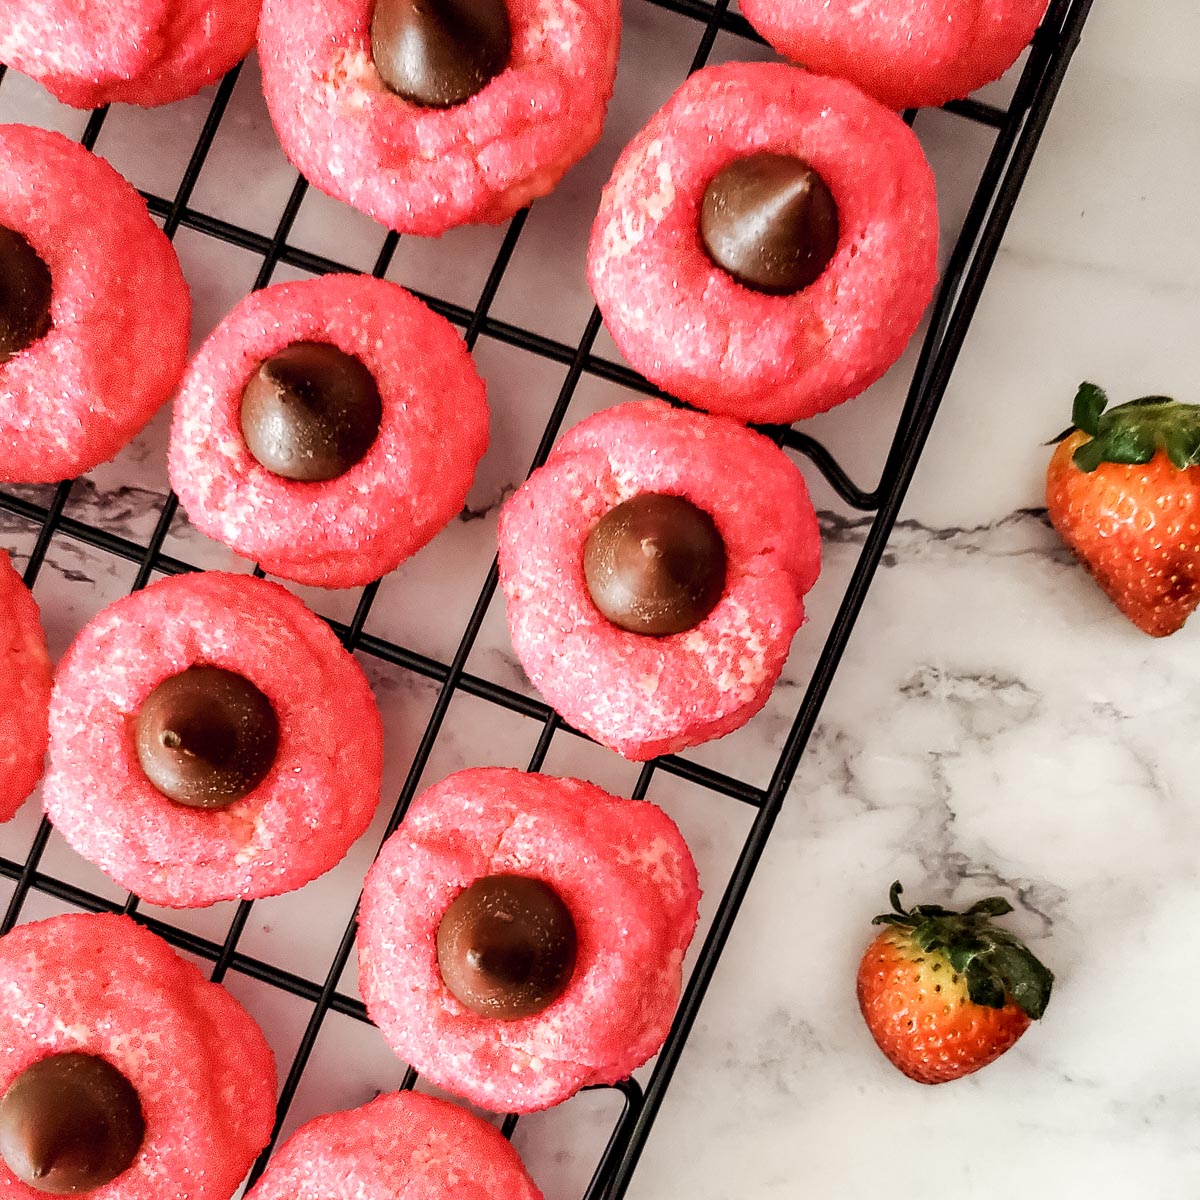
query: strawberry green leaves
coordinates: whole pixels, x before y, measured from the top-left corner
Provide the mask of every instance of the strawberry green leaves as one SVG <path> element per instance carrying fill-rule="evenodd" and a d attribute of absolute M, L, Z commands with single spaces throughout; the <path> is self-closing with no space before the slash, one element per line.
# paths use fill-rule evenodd
<path fill-rule="evenodd" d="M 1085 381 L 1080 385 L 1073 404 L 1072 419 L 1075 427 L 1093 437 L 1099 434 L 1099 418 L 1108 404 L 1108 397 L 1105 391 L 1097 385 Z"/>
<path fill-rule="evenodd" d="M 1166 396 L 1146 396 L 1108 410 L 1108 395 L 1095 384 L 1084 382 L 1080 387 L 1074 400 L 1072 417 L 1075 428 L 1089 435 L 1090 439 L 1075 450 L 1072 461 L 1082 472 L 1092 473 L 1104 462 L 1132 465 L 1149 463 L 1161 449 L 1175 467 L 1181 470 L 1200 464 L 1200 407 L 1179 403 Z"/>
<path fill-rule="evenodd" d="M 1014 934 L 992 925 L 992 919 L 1012 912 L 1012 905 L 1002 897 L 991 897 L 976 902 L 963 914 L 935 905 L 917 906 L 907 911 L 900 903 L 902 888 L 898 880 L 889 891 L 893 912 L 875 917 L 873 923 L 910 929 L 912 940 L 925 953 L 942 955 L 954 970 L 966 977 L 970 1002 L 981 1006 L 998 1009 L 1013 1001 L 1030 1019 L 1039 1019 L 1047 1007 L 1053 984 L 1053 975 Z"/>
<path fill-rule="evenodd" d="M 1027 1016 L 1035 1020 L 1041 1018 L 1049 1001 L 1053 983 L 1053 974 L 1013 935 L 998 930 L 990 932 L 988 948 L 973 961 L 967 972 L 969 995 L 974 1003 L 984 1003 L 976 998 L 973 972 L 987 975 L 990 987 L 997 987 L 1009 996 Z M 1001 1007 L 992 1003 L 989 1007 Z"/>

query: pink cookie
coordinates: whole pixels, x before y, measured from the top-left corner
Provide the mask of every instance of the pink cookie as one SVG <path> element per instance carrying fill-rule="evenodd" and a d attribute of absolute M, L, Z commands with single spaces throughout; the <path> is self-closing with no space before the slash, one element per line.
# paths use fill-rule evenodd
<path fill-rule="evenodd" d="M 618 0 L 496 0 L 475 7 L 505 7 L 512 46 L 494 66 L 503 68 L 467 99 L 447 107 L 427 107 L 404 98 L 384 84 L 372 50 L 372 0 L 266 0 L 258 43 L 266 97 L 279 138 L 291 161 L 318 187 L 400 232 L 436 236 L 467 222 L 500 223 L 552 187 L 597 142 L 614 80 L 620 30 Z M 405 53 L 421 55 L 425 44 L 419 32 Z M 417 12 L 439 14 L 443 4 L 415 6 Z"/>
<path fill-rule="evenodd" d="M 402 1092 L 383 1095 L 365 1106 L 316 1118 L 298 1129 L 273 1158 L 267 1171 L 246 1200 L 294 1200 L 298 1197 L 318 1197 L 322 1200 L 493 1200 L 543 1200 L 513 1148 L 495 1128 L 458 1106 L 420 1093 Z"/>
<path fill-rule="evenodd" d="M 0 940 L 0 1096 L 8 1092 L 27 1069 L 60 1054 L 97 1056 L 123 1075 L 139 1101 L 145 1131 L 132 1162 L 108 1184 L 85 1192 L 102 1200 L 161 1200 L 168 1196 L 200 1200 L 228 1200 L 268 1140 L 274 1121 L 276 1076 L 272 1053 L 256 1023 L 222 986 L 211 983 L 156 936 L 125 916 L 74 914 L 20 926 Z M 15 1200 L 42 1200 L 47 1192 L 27 1185 L 0 1158 L 0 1195 Z M 7 1151 L 13 1124 L 4 1113 L 2 1137 Z"/>
<path fill-rule="evenodd" d="M 41 776 L 48 737 L 47 725 L 51 686 L 51 667 L 37 604 L 13 567 L 6 552 L 0 549 L 0 711 L 5 715 L 0 722 L 0 822 L 10 819 L 33 790 Z"/>
<path fill-rule="evenodd" d="M 190 96 L 231 69 L 253 46 L 261 0 L 0 0 L 0 60 L 36 79 L 62 102 L 85 109 L 117 101 L 152 107 Z"/>
<path fill-rule="evenodd" d="M 800 471 L 769 440 L 728 420 L 681 412 L 657 400 L 624 404 L 583 421 L 561 440 L 547 460 L 503 507 L 499 529 L 500 580 L 506 596 L 511 640 L 526 673 L 552 706 L 573 726 L 628 758 L 640 761 L 708 741 L 743 726 L 764 704 L 787 658 L 793 636 L 804 620 L 803 598 L 819 574 L 820 545 L 817 521 Z M 628 500 L 648 493 L 681 496 L 711 517 L 725 546 L 726 584 L 708 615 L 691 629 L 666 636 L 649 636 L 620 628 L 601 613 L 590 593 L 582 562 L 590 534 L 607 514 Z"/>
<path fill-rule="evenodd" d="M 695 929 L 699 893 L 695 867 L 678 829 L 662 811 L 648 802 L 618 799 L 586 782 L 487 768 L 459 771 L 420 796 L 367 875 L 358 931 L 360 985 L 369 1013 L 395 1051 L 433 1082 L 491 1110 L 527 1112 L 559 1103 L 587 1084 L 613 1083 L 626 1077 L 661 1048 L 680 993 L 682 959 Z M 446 980 L 445 921 L 448 911 L 482 878 L 514 875 L 537 880 L 555 893 L 574 925 L 575 963 L 549 1005 L 516 1017 L 485 1016 L 459 999 Z M 486 933 L 475 932 L 485 943 L 467 951 L 490 961 Z"/>
<path fill-rule="evenodd" d="M 172 245 L 151 220 L 141 196 L 105 162 L 57 133 L 20 125 L 0 125 L 0 279 L 11 283 L 0 295 L 0 482 L 52 482 L 73 477 L 114 456 L 140 430 L 174 390 L 187 359 L 191 298 Z"/>
<path fill-rule="evenodd" d="M 461 510 L 489 438 L 486 391 L 462 340 L 451 325 L 397 285 L 364 276 L 336 275 L 266 288 L 245 298 L 204 343 L 188 370 L 175 407 L 170 450 L 170 478 L 193 525 L 278 576 L 326 588 L 363 585 L 393 569 L 424 545 Z M 347 457 L 329 469 L 342 472 L 316 481 L 284 476 L 259 445 L 255 449 L 277 469 L 270 469 L 248 448 L 245 393 L 266 359 L 294 345 L 316 343 L 352 359 L 349 368 L 370 373 L 364 386 L 376 389 L 373 424 L 354 451 L 363 455 L 350 465 Z M 273 407 L 255 418 L 260 440 L 272 441 L 281 411 Z"/>
<path fill-rule="evenodd" d="M 1003 75 L 1029 42 L 1047 7 L 1047 0 L 874 0 L 869 4 L 848 0 L 745 0 L 741 11 L 776 50 L 812 71 L 848 79 L 893 109 L 940 104 L 965 95 Z"/>
<path fill-rule="evenodd" d="M 337 864 L 368 825 L 381 797 L 382 723 L 366 678 L 327 625 L 281 586 L 247 576 L 208 573 L 167 578 L 108 607 L 84 628 L 60 664 L 51 705 L 50 768 L 43 791 L 47 814 L 76 851 L 151 904 L 198 908 L 222 900 L 270 896 L 300 887 Z M 224 692 L 212 692 L 212 675 L 181 674 L 199 666 L 224 669 L 274 714 L 274 736 L 261 730 L 261 712 L 235 707 Z M 246 767 L 229 788 L 227 775 L 202 776 L 203 790 L 187 767 L 223 762 L 231 773 Z M 198 681 L 198 692 L 180 694 L 159 687 L 170 680 Z"/>
<path fill-rule="evenodd" d="M 937 209 L 933 175 L 915 136 L 901 120 L 851 85 L 778 64 L 733 63 L 704 69 L 690 78 L 625 149 L 603 193 L 589 248 L 588 277 L 608 328 L 626 359 L 658 386 L 695 406 L 751 422 L 786 423 L 818 413 L 861 393 L 901 355 L 929 302 L 937 277 Z M 771 294 L 745 286 L 713 261 L 700 237 L 701 203 L 711 182 L 730 165 L 760 152 L 804 161 L 819 175 L 836 205 L 837 221 L 832 257 L 814 282 L 789 294 Z"/>

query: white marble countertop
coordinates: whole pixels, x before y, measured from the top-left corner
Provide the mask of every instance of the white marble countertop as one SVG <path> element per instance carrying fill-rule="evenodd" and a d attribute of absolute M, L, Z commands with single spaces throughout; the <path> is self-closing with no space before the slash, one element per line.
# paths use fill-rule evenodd
<path fill-rule="evenodd" d="M 1192 0 L 1097 2 L 895 534 L 632 1186 L 637 1200 L 922 1197 L 933 1188 L 985 1200 L 1018 1194 L 1181 1200 L 1200 1192 L 1200 1043 L 1190 1022 L 1200 963 L 1191 946 L 1200 912 L 1200 807 L 1194 802 L 1189 730 L 1200 710 L 1200 636 L 1194 628 L 1157 644 L 1131 628 L 1069 560 L 1040 513 L 1046 441 L 1066 424 L 1075 385 L 1090 376 L 1121 399 L 1153 390 L 1195 400 L 1200 250 L 1191 219 L 1200 182 L 1200 11 Z M 855 963 L 896 876 L 913 897 L 965 900 L 999 891 L 1018 906 L 1014 920 L 1059 976 L 1049 1014 L 1008 1056 L 978 1076 L 938 1089 L 919 1088 L 891 1070 L 870 1042 L 853 1001 Z M 475 350 L 495 412 L 493 443 L 464 516 L 383 585 L 367 629 L 448 662 L 494 551 L 495 507 L 523 476 L 565 371 L 486 336 Z M 590 311 L 581 262 L 598 190 L 620 148 L 686 72 L 700 29 L 631 0 L 617 96 L 601 147 L 533 210 L 492 313 L 574 345 Z M 803 463 L 824 521 L 827 566 L 785 676 L 769 707 L 744 731 L 691 756 L 756 784 L 765 783 L 867 527 Z M 192 199 L 193 208 L 271 234 L 294 179 L 272 136 L 250 62 Z M 340 867 L 299 893 L 255 904 L 240 948 L 312 979 L 322 979 L 386 820 L 385 811 Z M 336 1014 L 327 1018 L 286 1125 L 364 1101 L 404 1073 L 372 1028 Z M 578 1198 L 611 1126 L 615 1099 L 597 1092 L 521 1122 L 515 1140 L 549 1200 Z M 130 449 L 74 487 L 66 512 L 145 542 L 165 491 L 165 414 Z M 171 196 L 212 97 L 212 92 L 156 112 L 114 108 L 96 146 L 140 187 Z M 91 615 L 130 586 L 136 567 L 56 535 L 35 588 L 56 656 Z M 649 793 L 679 820 L 700 865 L 710 918 L 752 811 L 659 772 Z M 460 693 L 424 775 L 426 783 L 466 764 L 526 764 L 542 726 Z M 389 277 L 473 307 L 504 231 L 467 229 L 435 243 L 403 238 Z M 861 482 L 874 482 L 903 392 L 901 373 L 812 426 Z M 183 228 L 176 241 L 196 297 L 197 341 L 253 282 L 259 259 Z M 366 659 L 389 736 L 385 796 L 398 793 L 437 691 L 428 679 Z M 961 218 L 988 139 L 963 120 L 927 112 L 916 125 L 938 170 L 946 226 Z M 367 269 L 383 232 L 343 207 L 310 192 L 290 243 Z M 226 981 L 264 1025 L 285 1070 L 311 1007 L 233 972 Z M 629 792 L 637 768 L 569 735 L 556 736 L 545 767 Z M 81 132 L 87 116 L 60 108 L 29 82 L 11 74 L 0 87 L 0 116 Z M 474 673 L 526 691 L 495 602 L 468 663 Z M 119 901 L 120 893 L 54 836 L 42 864 L 46 872 Z M 202 565 L 249 569 L 176 519 L 165 550 Z M 38 824 L 35 803 L 0 831 L 0 854 L 21 859 Z M 586 377 L 566 422 L 626 398 L 620 389 Z M 233 911 L 226 905 L 171 917 L 182 927 L 221 941 Z M 36 528 L 0 510 L 0 545 L 27 555 Z M 349 617 L 358 595 L 296 589 L 326 615 Z M 723 34 L 713 58 L 748 57 L 754 48 Z M 23 920 L 63 907 L 35 892 Z"/>

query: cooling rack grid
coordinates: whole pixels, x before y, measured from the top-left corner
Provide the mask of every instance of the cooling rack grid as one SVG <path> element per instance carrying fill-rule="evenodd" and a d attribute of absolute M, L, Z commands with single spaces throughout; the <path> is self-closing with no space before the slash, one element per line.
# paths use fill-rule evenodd
<path fill-rule="evenodd" d="M 586 1122 L 604 1125 L 580 1193 L 587 1200 L 619 1200 L 626 1192 L 743 898 L 803 754 L 878 565 L 959 355 L 1041 134 L 1091 8 L 1091 0 L 1053 0 L 1006 106 L 965 99 L 941 111 L 990 137 L 918 351 L 891 374 L 912 369 L 875 485 L 861 485 L 825 443 L 804 429 L 780 427 L 763 431 L 810 465 L 845 506 L 866 515 L 860 547 L 838 596 L 832 599 L 823 645 L 813 649 L 766 782 L 708 763 L 703 756 L 673 755 L 643 765 L 628 792 L 645 798 L 656 775 L 672 778 L 749 814 L 740 845 L 726 848 L 732 865 L 721 880 L 701 875 L 711 902 L 701 944 L 690 955 L 684 993 L 669 1039 L 651 1067 L 607 1092 L 613 1102 L 587 1110 Z M 282 1062 L 277 1135 L 250 1175 L 257 1179 L 288 1120 L 329 1014 L 367 1023 L 353 980 L 354 896 L 345 897 L 336 937 L 315 971 L 311 954 L 300 964 L 282 964 L 242 946 L 254 904 L 233 905 L 222 935 L 196 931 L 180 917 L 44 869 L 52 830 L 43 819 L 19 852 L 0 834 L 0 879 L 9 894 L 0 932 L 33 915 L 32 896 L 72 909 L 128 912 L 232 986 L 237 976 L 304 1002 Z M 471 657 L 494 605 L 498 574 L 493 559 L 463 620 L 440 639 L 441 653 L 374 630 L 371 618 L 381 584 L 370 584 L 332 625 L 359 660 L 401 670 L 424 681 L 430 697 L 421 727 L 409 730 L 410 749 L 386 826 L 373 827 L 371 852 L 398 824 L 426 777 L 456 697 L 465 697 L 539 725 L 527 769 L 542 769 L 556 739 L 580 739 L 520 681 L 497 679 Z M 580 392 L 594 382 L 633 394 L 664 395 L 602 348 L 601 318 L 593 308 L 575 345 L 549 334 L 538 322 L 503 319 L 495 304 L 530 218 L 526 209 L 501 232 L 475 304 L 422 289 L 420 279 L 401 280 L 459 328 L 473 350 L 482 339 L 553 366 L 560 382 L 527 469 L 542 464 Z M 0 543 L 24 558 L 24 580 L 34 587 L 56 538 L 126 565 L 134 590 L 158 575 L 198 570 L 201 564 L 172 551 L 181 519 L 173 494 L 161 495 L 141 537 L 92 515 L 92 507 L 77 504 L 79 480 L 48 488 L 0 489 Z M 207 94 L 207 107 L 171 194 L 143 191 L 150 208 L 170 238 L 185 230 L 212 245 L 231 246 L 259 261 L 252 287 L 266 286 L 281 269 L 302 276 L 363 268 L 302 246 L 293 235 L 309 189 L 296 177 L 272 229 L 214 214 L 196 203 L 198 185 L 224 123 L 237 117 L 233 99 L 243 64 Z M 691 70 L 707 62 L 720 35 L 759 58 L 762 41 L 725 0 L 628 0 L 627 7 L 667 10 L 699 35 Z M 392 271 L 401 239 L 388 233 L 369 268 L 381 277 Z M 93 149 L 110 115 L 104 108 L 88 115 L 79 140 Z M 26 119 L 6 106 L 5 69 L 0 65 L 0 120 Z M 398 1083 L 412 1088 L 419 1080 L 409 1068 Z M 515 1115 L 501 1123 L 507 1137 L 518 1128 Z M 908 113 L 920 133 L 924 113 Z"/>

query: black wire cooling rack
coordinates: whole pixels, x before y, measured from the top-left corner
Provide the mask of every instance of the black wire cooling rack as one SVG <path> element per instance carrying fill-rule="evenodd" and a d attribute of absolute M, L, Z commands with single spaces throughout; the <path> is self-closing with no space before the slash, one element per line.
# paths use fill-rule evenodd
<path fill-rule="evenodd" d="M 900 418 L 877 487 L 861 488 L 822 443 L 790 426 L 765 429 L 778 443 L 807 457 L 842 499 L 872 517 L 861 550 L 767 786 L 761 787 L 675 755 L 644 764 L 631 795 L 643 799 L 656 771 L 668 772 L 711 792 L 752 806 L 754 816 L 682 996 L 675 1022 L 644 1088 L 632 1079 L 616 1086 L 624 1104 L 584 1194 L 584 1200 L 617 1200 L 624 1196 L 761 854 L 814 727 L 918 462 L 1050 111 L 1086 21 L 1093 0 L 1053 0 L 1006 109 L 970 99 L 947 105 L 949 113 L 994 130 L 994 142 L 944 275 Z M 32 889 L 86 911 L 126 911 L 180 949 L 209 962 L 216 982 L 234 971 L 312 1003 L 312 1011 L 282 1083 L 275 1136 L 250 1173 L 257 1180 L 273 1150 L 327 1014 L 334 1012 L 367 1022 L 363 1003 L 337 989 L 354 947 L 355 919 L 349 920 L 324 979 L 307 979 L 238 950 L 252 904 L 242 901 L 220 943 L 139 912 L 136 897 L 119 904 L 39 870 L 51 830 L 43 819 L 23 862 L 0 855 L 0 877 L 15 881 L 0 933 L 15 926 Z M 543 723 L 528 769 L 540 770 L 556 732 L 570 732 L 544 702 L 464 670 L 497 587 L 495 560 L 448 663 L 364 632 L 379 583 L 366 586 L 349 623 L 331 622 L 347 648 L 416 673 L 436 684 L 436 698 L 386 829 L 396 829 L 414 796 L 456 691 L 473 696 Z M 469 348 L 483 335 L 568 368 L 529 470 L 545 462 L 582 376 L 592 375 L 645 395 L 667 397 L 635 372 L 592 352 L 602 321 L 595 309 L 575 347 L 490 316 L 490 310 L 525 225 L 528 210 L 513 217 L 473 310 L 417 290 L 423 300 L 462 329 Z M 143 193 L 170 238 L 182 227 L 246 250 L 262 259 L 254 287 L 265 286 L 280 263 L 314 274 L 349 271 L 351 267 L 288 244 L 307 186 L 298 178 L 270 237 L 190 208 L 192 194 L 227 109 L 240 69 L 236 68 L 218 88 L 173 198 Z M 23 577 L 32 588 L 53 538 L 60 535 L 138 566 L 132 590 L 145 586 L 153 573 L 174 574 L 199 569 L 162 551 L 178 505 L 168 494 L 145 545 L 64 514 L 73 484 L 64 481 L 45 503 L 0 491 L 0 509 L 40 526 Z M 729 0 L 648 0 L 697 23 L 701 31 L 691 70 L 705 64 L 721 31 L 761 42 L 742 16 L 728 12 Z M 400 241 L 394 232 L 386 237 L 371 273 L 384 276 Z M 92 112 L 80 141 L 90 150 L 99 136 L 108 110 Z M 518 1121 L 510 1114 L 501 1128 L 510 1137 Z M 413 1087 L 417 1077 L 410 1067 L 401 1086 Z"/>

